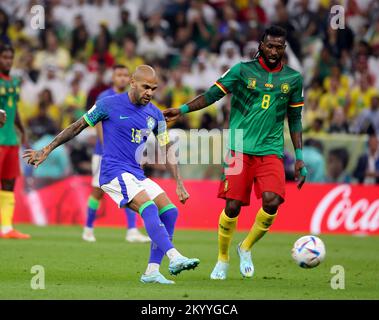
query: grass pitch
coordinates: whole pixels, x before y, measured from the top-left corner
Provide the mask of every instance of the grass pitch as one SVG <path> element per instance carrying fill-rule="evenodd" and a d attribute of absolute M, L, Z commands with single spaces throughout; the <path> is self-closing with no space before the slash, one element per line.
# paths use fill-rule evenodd
<path fill-rule="evenodd" d="M 267 235 L 254 248 L 253 255 L 255 274 L 252 279 L 243 279 L 239 273 L 239 261 L 235 248 L 237 243 L 244 238 L 244 233 L 236 233 L 232 246 L 229 276 L 226 281 L 215 281 L 208 279 L 217 258 L 217 233 L 206 231 L 177 231 L 175 235 L 175 246 L 187 256 L 197 257 L 202 261 L 195 271 L 186 271 L 175 277 L 168 275 L 168 263 L 166 257 L 161 267 L 161 273 L 177 282 L 171 286 L 141 284 L 139 279 L 146 266 L 150 245 L 127 243 L 124 239 L 126 230 L 119 228 L 96 228 L 97 243 L 87 243 L 81 240 L 81 228 L 61 226 L 38 227 L 26 225 L 17 227 L 22 231 L 30 233 L 33 238 L 27 241 L 0 239 L 0 299 L 163 299 L 167 300 L 214 299 L 220 300 L 247 299 L 379 299 L 379 237 L 357 237 L 337 235 L 321 235 L 326 245 L 326 260 L 315 269 L 302 269 L 293 262 L 290 253 L 292 245 L 301 234 L 286 234 L 272 233 Z M 32 273 L 31 268 L 35 265 L 42 265 L 45 271 L 45 290 L 31 290 Z M 330 271 L 335 264 L 343 266 L 345 273 L 345 290 L 332 290 L 330 282 L 335 274 Z"/>

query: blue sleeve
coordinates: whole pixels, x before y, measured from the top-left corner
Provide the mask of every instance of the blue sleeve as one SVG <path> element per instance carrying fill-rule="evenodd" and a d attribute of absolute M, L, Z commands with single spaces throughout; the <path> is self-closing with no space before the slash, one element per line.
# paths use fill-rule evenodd
<path fill-rule="evenodd" d="M 157 108 L 157 120 L 158 120 L 156 128 L 154 129 L 154 133 L 156 136 L 158 140 L 160 146 L 164 146 L 168 144 L 169 142 L 169 138 L 167 130 L 167 125 L 164 117 L 162 112 Z"/>
<path fill-rule="evenodd" d="M 96 99 L 96 102 L 107 97 L 113 95 L 109 93 L 109 89 L 106 90 L 101 92 Z"/>
<path fill-rule="evenodd" d="M 93 127 L 94 126 L 99 122 L 108 118 L 107 107 L 104 106 L 109 103 L 109 99 L 103 99 L 95 102 L 95 104 L 83 117 L 88 124 Z"/>

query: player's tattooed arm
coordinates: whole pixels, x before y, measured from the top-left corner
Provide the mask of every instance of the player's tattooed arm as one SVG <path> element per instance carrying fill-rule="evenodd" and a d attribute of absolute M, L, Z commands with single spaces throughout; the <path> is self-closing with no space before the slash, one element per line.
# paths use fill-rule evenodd
<path fill-rule="evenodd" d="M 43 162 L 54 149 L 75 137 L 77 135 L 84 129 L 89 126 L 83 117 L 78 120 L 65 129 L 56 136 L 52 142 L 40 150 L 35 151 L 30 149 L 26 150 L 25 151 L 22 157 L 27 159 L 27 163 L 35 166 L 36 167 Z"/>
<path fill-rule="evenodd" d="M 184 204 L 189 197 L 189 195 L 186 189 L 185 189 L 183 181 L 179 171 L 178 162 L 177 158 L 175 154 L 175 148 L 171 148 L 173 142 L 169 142 L 166 146 L 162 147 L 164 153 L 165 151 L 166 159 L 166 167 L 169 171 L 172 176 L 176 181 L 177 185 L 176 190 L 176 192 L 180 201 Z"/>

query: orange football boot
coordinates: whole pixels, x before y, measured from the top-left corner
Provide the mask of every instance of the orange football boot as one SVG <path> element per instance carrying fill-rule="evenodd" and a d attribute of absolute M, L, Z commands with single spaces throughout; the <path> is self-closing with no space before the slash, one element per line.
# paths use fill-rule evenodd
<path fill-rule="evenodd" d="M 1 238 L 6 239 L 29 239 L 31 236 L 27 234 L 24 234 L 20 232 L 15 229 L 12 229 L 12 230 L 6 233 L 1 233 L 0 236 Z"/>

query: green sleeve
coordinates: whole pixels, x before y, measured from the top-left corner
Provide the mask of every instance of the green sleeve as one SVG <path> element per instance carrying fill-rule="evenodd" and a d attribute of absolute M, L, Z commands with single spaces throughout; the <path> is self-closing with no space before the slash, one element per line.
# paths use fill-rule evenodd
<path fill-rule="evenodd" d="M 302 107 L 298 107 L 294 108 L 292 107 L 288 107 L 287 111 L 288 119 L 288 123 L 290 132 L 298 132 L 302 131 L 302 123 L 301 119 L 302 117 L 301 113 L 302 111 Z"/>
<path fill-rule="evenodd" d="M 291 94 L 289 102 L 289 106 L 292 107 L 294 107 L 303 106 L 304 102 L 303 91 L 303 84 L 302 77 L 299 73 L 299 77 L 297 77 L 293 88 L 290 94 Z"/>
<path fill-rule="evenodd" d="M 298 132 L 302 131 L 302 124 L 301 120 L 302 116 L 302 108 L 304 104 L 303 91 L 302 77 L 300 75 L 296 81 L 295 85 L 291 93 L 289 104 L 287 109 L 288 121 L 290 132 Z"/>
<path fill-rule="evenodd" d="M 240 77 L 240 63 L 235 65 L 221 76 L 210 89 L 207 90 L 204 95 L 206 100 L 208 104 L 212 104 L 214 102 L 219 100 L 227 94 L 233 92 L 235 85 Z"/>

